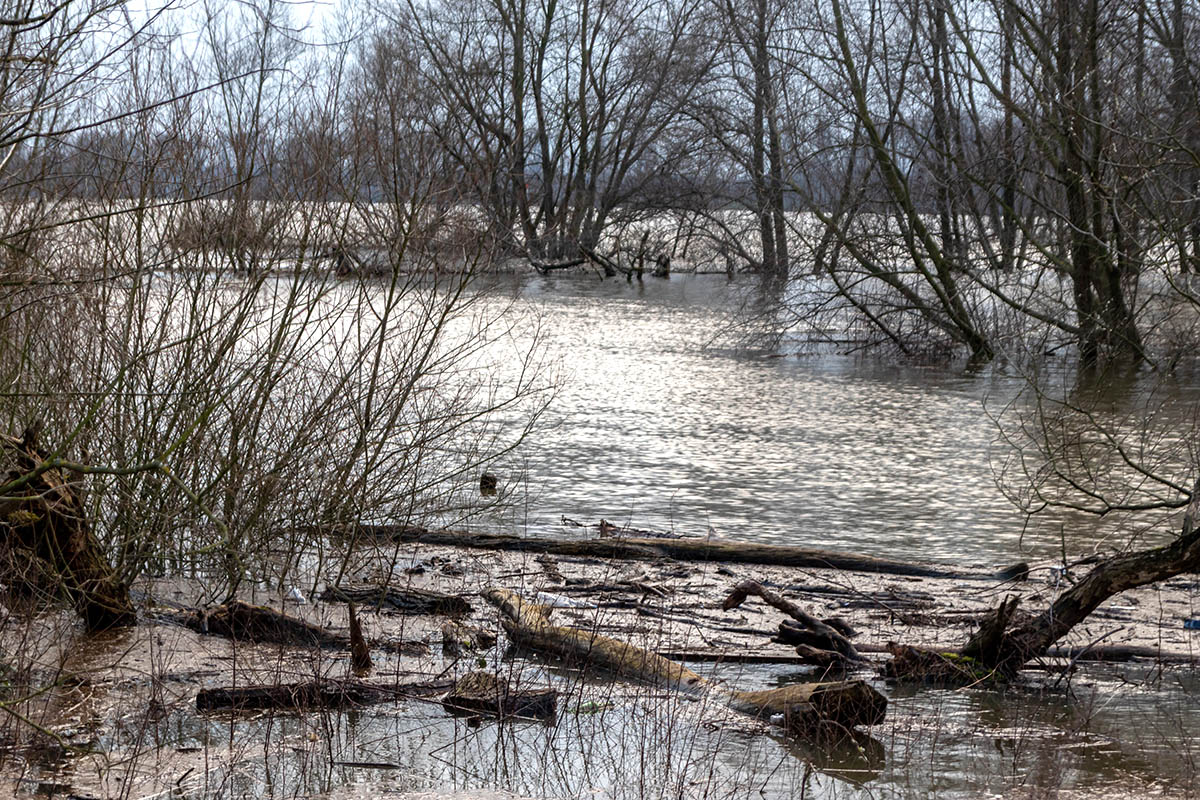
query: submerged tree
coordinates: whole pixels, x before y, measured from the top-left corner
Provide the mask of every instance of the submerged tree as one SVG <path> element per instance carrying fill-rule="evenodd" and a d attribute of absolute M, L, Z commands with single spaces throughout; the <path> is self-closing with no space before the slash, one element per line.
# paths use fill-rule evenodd
<path fill-rule="evenodd" d="M 824 125 L 822 156 L 792 167 L 792 187 L 820 226 L 812 236 L 796 224 L 809 256 L 827 277 L 810 288 L 840 302 L 812 304 L 819 314 L 840 305 L 845 325 L 858 320 L 906 349 L 922 349 L 921 337 L 939 338 L 977 358 L 1074 346 L 1084 364 L 1162 357 L 1162 315 L 1192 312 L 1173 292 L 1168 265 L 1187 262 L 1188 236 L 1178 211 L 1195 200 L 1192 102 L 1196 73 L 1179 38 L 1196 27 L 1182 8 L 1160 13 L 1143 4 L 1027 5 L 1014 0 L 955 2 L 903 0 L 841 1 L 811 12 L 783 70 L 798 74 L 844 122 Z M 831 112 L 809 105 L 809 120 Z"/>
<path fill-rule="evenodd" d="M 639 196 L 659 178 L 669 177 L 687 149 L 680 130 L 683 111 L 703 78 L 708 57 L 695 27 L 696 4 L 560 3 L 538 6 L 507 0 L 452 0 L 393 9 L 390 36 L 415 52 L 422 88 L 433 99 L 430 130 L 486 215 L 495 235 L 510 250 L 539 263 L 578 260 L 602 244 L 602 236 L 619 212 L 638 203 Z M 376 49 L 373 58 L 388 59 L 393 51 Z"/>

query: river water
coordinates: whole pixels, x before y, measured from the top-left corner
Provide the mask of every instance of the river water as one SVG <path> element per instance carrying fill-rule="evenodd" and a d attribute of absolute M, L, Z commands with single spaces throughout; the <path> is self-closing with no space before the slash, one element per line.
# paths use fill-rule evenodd
<path fill-rule="evenodd" d="M 852 551 L 912 560 L 988 565 L 1076 556 L 1127 532 L 1117 523 L 1065 512 L 1027 522 L 998 486 L 994 471 L 1010 454 L 993 419 L 1027 384 L 1014 369 L 915 364 L 838 352 L 848 345 L 809 346 L 795 337 L 765 344 L 737 323 L 766 309 L 756 287 L 714 276 L 680 276 L 637 284 L 566 276 L 495 277 L 482 302 L 515 323 L 490 354 L 502 379 L 539 330 L 558 393 L 527 442 L 496 464 L 504 502 L 468 522 L 538 536 L 589 535 L 564 519 Z M 171 776 L 168 791 L 150 795 L 125 786 L 113 796 L 365 798 L 423 796 L 654 798 L 1191 797 L 1200 747 L 1200 689 L 1192 670 L 1145 664 L 1090 668 L 1069 679 L 1049 675 L 1006 691 L 878 686 L 889 695 L 888 719 L 855 747 L 827 753 L 787 737 L 760 731 L 675 695 L 521 658 L 525 679 L 563 691 L 563 712 L 556 724 L 465 722 L 426 702 L 401 703 L 341 713 L 219 717 L 198 715 L 191 704 L 192 683 L 224 680 L 228 664 L 183 673 L 186 696 L 153 724 L 107 733 L 106 746 L 153 754 L 128 770 Z M 695 664 L 695 669 L 738 686 L 764 688 L 812 678 L 811 672 L 788 666 Z M 164 647 L 162 629 L 139 628 L 113 639 L 111 661 L 127 660 L 131 637 L 144 636 L 154 654 Z M 142 709 L 147 681 L 131 681 L 130 702 L 119 683 L 101 685 L 116 704 Z M 1178 422 L 1195 415 L 1194 386 L 1168 390 Z M 1143 390 L 1114 386 L 1114 415 Z M 31 795 L 48 785 L 40 773 L 21 784 Z M 494 651 L 492 669 L 509 670 L 517 662 Z M 440 668 L 435 654 L 421 674 Z M 1175 589 L 1193 596 L 1194 581 Z"/>
<path fill-rule="evenodd" d="M 494 290 L 512 305 L 507 313 L 539 320 L 548 361 L 559 365 L 559 392 L 530 442 L 502 465 L 501 478 L 520 498 L 519 507 L 497 522 L 502 529 L 515 525 L 534 535 L 578 536 L 561 518 L 592 525 L 603 519 L 616 525 L 832 549 L 919 560 L 986 565 L 1082 553 L 1114 536 L 1127 540 L 1125 522 L 1070 511 L 1046 514 L 1027 521 L 999 487 L 995 471 L 1013 452 L 1000 439 L 996 418 L 1015 419 L 1009 402 L 1028 385 L 1018 371 L 995 364 L 976 370 L 963 365 L 899 363 L 885 355 L 845 354 L 852 346 L 808 346 L 794 338 L 762 345 L 745 320 L 772 313 L 754 284 L 729 282 L 723 275 L 680 276 L 641 283 L 555 275 L 503 279 Z M 1195 414 L 1195 388 L 1175 389 L 1181 420 Z M 1052 358 L 1047 368 L 1067 374 L 1068 360 Z"/>

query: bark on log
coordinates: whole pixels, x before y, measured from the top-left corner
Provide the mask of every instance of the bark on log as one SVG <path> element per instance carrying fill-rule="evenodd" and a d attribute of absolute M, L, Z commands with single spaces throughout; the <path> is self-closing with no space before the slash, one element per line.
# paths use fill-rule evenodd
<path fill-rule="evenodd" d="M 791 620 L 784 620 L 780 622 L 778 633 L 769 641 L 793 646 L 797 648 L 797 652 L 802 652 L 801 648 L 828 653 L 832 656 L 836 656 L 850 663 L 863 664 L 864 657 L 854 658 L 844 653 L 838 641 L 831 639 L 826 635 L 803 628 Z"/>
<path fill-rule="evenodd" d="M 349 649 L 349 637 L 332 633 L 318 626 L 267 607 L 254 605 L 235 600 L 209 609 L 189 609 L 166 614 L 166 618 L 202 634 L 223 636 L 232 639 L 254 643 L 270 643 L 296 646 Z"/>
<path fill-rule="evenodd" d="M 1118 593 L 1186 573 L 1200 571 L 1200 529 L 1195 525 L 1200 512 L 1200 478 L 1193 487 L 1191 499 L 1185 512 L 1180 536 L 1168 545 L 1114 557 L 1100 562 L 1073 586 L 1064 592 L 1042 613 L 1019 624 L 1004 634 L 992 660 L 987 663 L 1006 675 L 1014 675 L 1028 660 L 1045 654 L 1050 647 L 1109 598 Z"/>
<path fill-rule="evenodd" d="M 1080 662 L 1126 662 L 1143 659 L 1168 664 L 1189 664 L 1198 661 L 1195 655 L 1176 653 L 1166 653 L 1157 648 L 1131 645 L 1098 645 L 1094 646 L 1051 647 L 1045 655 L 1050 658 L 1059 658 L 1073 660 Z"/>
<path fill-rule="evenodd" d="M 510 590 L 494 588 L 483 592 L 485 599 L 500 610 L 502 626 L 514 642 L 527 648 L 603 669 L 621 676 L 684 692 L 714 695 L 735 710 L 757 717 L 767 718 L 782 714 L 785 726 L 799 733 L 823 722 L 831 722 L 846 727 L 878 724 L 886 713 L 886 698 L 863 680 L 801 684 L 761 691 L 732 690 L 712 683 L 685 667 L 651 652 L 603 635 L 571 627 L 552 625 L 549 620 L 550 609 L 524 600 Z"/>
<path fill-rule="evenodd" d="M 1007 679 L 1013 677 L 1029 660 L 1046 654 L 1050 647 L 1112 596 L 1124 591 L 1164 580 L 1185 573 L 1200 571 L 1200 529 L 1195 525 L 1200 512 L 1200 482 L 1199 478 L 1193 487 L 1179 536 L 1170 544 L 1105 559 L 1099 562 L 1080 580 L 1058 596 L 1046 610 L 1004 630 L 1016 607 L 1015 599 L 1007 598 L 986 619 L 985 623 L 964 649 L 962 661 L 953 665 L 965 670 L 963 679 L 975 680 L 984 675 Z M 940 675 L 946 671 L 934 657 L 949 655 L 898 647 L 885 669 L 887 675 L 903 679 L 927 680 L 927 668 Z"/>
<path fill-rule="evenodd" d="M 544 274 L 551 271 L 567 269 L 585 264 L 590 260 L 586 257 L 583 257 L 556 262 L 545 262 L 529 256 L 528 261 L 538 272 Z"/>
<path fill-rule="evenodd" d="M 450 530 L 436 530 L 404 525 L 360 526 L 349 532 L 376 539 L 388 539 L 396 542 L 548 554 L 566 556 L 635 560 L 652 560 L 666 558 L 684 561 L 750 563 L 807 568 L 828 568 L 862 572 L 945 578 L 986 578 L 990 575 L 896 561 L 851 553 L 838 553 L 804 548 L 734 541 L 692 538 L 670 539 L 634 537 L 611 537 L 576 540 L 563 540 Z"/>
<path fill-rule="evenodd" d="M 160 619 L 187 627 L 201 634 L 222 636 L 236 640 L 260 644 L 275 644 L 302 647 L 314 647 L 351 651 L 352 643 L 349 636 L 333 632 L 270 608 L 237 601 L 231 601 L 210 609 L 187 609 L 159 613 Z M 423 655 L 428 653 L 428 647 L 421 642 L 404 642 L 392 643 L 376 642 L 375 646 L 405 655 Z"/>
<path fill-rule="evenodd" d="M 859 663 L 834 650 L 824 648 L 814 647 L 807 644 L 797 644 L 796 649 L 798 657 L 806 664 L 822 667 L 828 669 L 849 670 L 859 665 Z"/>
<path fill-rule="evenodd" d="M 0 435 L 0 444 L 8 488 L 0 501 L 0 521 L 5 539 L 31 551 L 50 565 L 88 629 L 93 631 L 136 624 L 136 614 L 129 597 L 128 587 L 118 578 L 88 522 L 80 498 L 64 469 L 49 466 L 37 446 L 35 433 L 28 431 L 23 439 Z"/>
<path fill-rule="evenodd" d="M 484 671 L 474 671 L 468 673 L 456 682 L 453 688 L 442 700 L 443 705 L 451 714 L 483 714 L 500 718 L 517 717 L 531 719 L 551 720 L 556 716 L 558 691 L 553 689 L 531 690 L 512 690 L 506 679 Z"/>
<path fill-rule="evenodd" d="M 1018 596 L 1007 596 L 996 608 L 984 615 L 976 631 L 970 638 L 962 651 L 963 656 L 979 660 L 985 664 L 995 664 L 1000 656 L 1003 639 L 1009 622 L 1015 612 L 1020 600 Z"/>
<path fill-rule="evenodd" d="M 555 590 L 564 594 L 588 594 L 611 593 L 640 594 L 644 597 L 653 596 L 663 598 L 668 597 L 674 590 L 651 583 L 647 580 L 619 580 L 621 581 L 599 582 L 569 583 Z"/>
<path fill-rule="evenodd" d="M 453 687 L 453 680 L 419 682 L 404 684 L 378 684 L 355 681 L 327 680 L 277 685 L 204 689 L 199 692 L 196 699 L 197 709 L 203 711 L 224 709 L 237 710 L 282 709 L 290 710 L 333 709 L 373 704 L 408 698 L 427 697 L 443 693 Z"/>
<path fill-rule="evenodd" d="M 682 650 L 678 651 L 660 650 L 657 654 L 666 659 L 683 662 L 712 663 L 775 664 L 806 665 L 811 663 L 805 656 L 789 653 L 759 653 L 739 651 L 693 650 Z"/>
<path fill-rule="evenodd" d="M 410 614 L 469 614 L 472 608 L 466 598 L 413 587 L 400 588 L 389 586 L 330 586 L 323 591 L 319 599 L 325 602 L 353 602 L 365 607 L 373 606 L 382 610 L 393 610 Z"/>
<path fill-rule="evenodd" d="M 893 657 L 882 667 L 882 673 L 887 679 L 908 682 L 919 682 L 940 685 L 969 685 L 995 677 L 995 671 L 972 659 L 964 658 L 960 653 L 952 651 L 936 651 L 888 642 L 887 648 Z"/>
<path fill-rule="evenodd" d="M 580 252 L 588 259 L 602 268 L 606 277 L 613 277 L 620 272 L 628 277 L 632 274 L 632 270 L 626 268 L 617 261 L 601 254 L 592 249 L 580 246 Z"/>

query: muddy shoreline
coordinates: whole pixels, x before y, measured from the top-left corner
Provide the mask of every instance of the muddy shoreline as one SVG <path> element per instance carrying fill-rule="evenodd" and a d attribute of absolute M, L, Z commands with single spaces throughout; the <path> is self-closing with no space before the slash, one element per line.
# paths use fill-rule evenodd
<path fill-rule="evenodd" d="M 453 619 L 500 633 L 496 611 L 478 598 L 486 587 L 501 586 L 555 607 L 554 620 L 622 639 L 669 657 L 757 681 L 754 664 L 786 665 L 798 680 L 819 678 L 819 669 L 797 665 L 794 647 L 770 642 L 782 614 L 757 600 L 724 612 L 720 603 L 738 580 L 756 579 L 818 616 L 838 616 L 858 631 L 854 644 L 877 666 L 889 641 L 950 650 L 962 645 L 978 618 L 1007 593 L 1021 596 L 1023 609 L 1038 611 L 1051 601 L 1064 578 L 1047 565 L 1035 565 L 1027 582 L 905 576 L 842 570 L 658 559 L 633 561 L 466 548 L 417 542 L 360 547 L 345 582 L 378 583 L 389 573 L 393 584 L 464 596 L 472 610 Z M 194 706 L 200 689 L 349 676 L 349 652 L 236 642 L 195 632 L 154 618 L 144 607 L 139 627 L 87 635 L 68 612 L 46 611 L 27 623 L 11 613 L 4 628 L 6 653 L 22 652 L 28 687 L 51 686 L 19 707 L 45 734 L 4 742 L 3 783 L 18 797 L 58 785 L 81 797 L 145 797 L 192 787 L 195 796 L 221 796 L 237 766 L 253 760 L 256 746 L 233 732 L 275 715 L 201 714 Z M 1156 657 L 1138 661 L 1166 669 L 1195 663 L 1194 636 L 1182 623 L 1194 615 L 1200 581 L 1186 576 L 1118 595 L 1060 643 L 1075 650 L 1034 663 L 1029 680 L 1055 683 L 1069 666 L 1075 674 L 1065 680 L 1086 681 L 1091 669 L 1078 649 L 1105 646 L 1133 647 Z M 534 688 L 559 669 L 546 659 L 508 650 L 503 637 L 496 647 L 451 655 L 442 651 L 444 615 L 395 613 L 360 606 L 359 613 L 368 641 L 414 646 L 375 648 L 374 681 L 444 679 L 486 665 Z M 313 575 L 303 604 L 285 600 L 291 587 L 250 586 L 242 599 L 280 609 L 341 634 L 349 628 L 345 603 L 318 600 L 326 582 Z M 159 579 L 138 586 L 146 596 L 187 604 L 203 594 L 195 581 Z M 584 707 L 599 686 L 613 687 L 603 676 L 575 676 L 573 708 Z M 704 708 L 703 718 L 757 736 L 756 724 Z M 288 746 L 320 750 L 322 734 L 312 734 Z M 626 685 L 616 692 L 644 698 L 648 690 Z M 405 713 L 404 704 L 380 714 Z M 861 677 L 874 678 L 869 664 Z"/>

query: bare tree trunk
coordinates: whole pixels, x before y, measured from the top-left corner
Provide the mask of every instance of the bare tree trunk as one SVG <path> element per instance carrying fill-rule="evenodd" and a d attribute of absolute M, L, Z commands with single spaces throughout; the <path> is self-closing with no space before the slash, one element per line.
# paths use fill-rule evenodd
<path fill-rule="evenodd" d="M 758 71 L 763 83 L 763 113 L 766 123 L 766 144 L 769 173 L 766 177 L 767 190 L 765 198 L 770 210 L 772 233 L 774 240 L 774 263 L 772 273 L 778 278 L 786 278 L 789 271 L 787 230 L 784 212 L 783 159 L 779 128 L 778 109 L 778 91 L 771 69 L 771 59 L 768 47 L 768 33 L 765 16 L 765 0 L 759 0 L 763 17 L 760 22 L 758 46 Z"/>
<path fill-rule="evenodd" d="M 1169 40 L 1167 46 L 1172 72 L 1169 95 L 1174 114 L 1176 149 L 1180 152 L 1183 174 L 1180 178 L 1179 198 L 1182 210 L 1177 242 L 1180 271 L 1185 274 L 1192 272 L 1200 273 L 1200 167 L 1196 163 L 1196 155 L 1200 150 L 1200 117 L 1197 112 L 1187 48 L 1187 37 L 1183 0 L 1172 0 Z"/>
<path fill-rule="evenodd" d="M 1014 136 L 1014 113 L 1010 102 L 1005 102 L 1003 111 L 1002 148 L 1002 169 L 1000 207 L 999 244 L 1001 252 L 1001 270 L 1012 271 L 1015 265 L 1017 223 L 1016 210 L 1018 171 L 1016 165 L 1016 148 Z M 1002 0 L 1001 19 L 1001 92 L 1004 99 L 1012 98 L 1012 80 L 1015 39 L 1013 29 L 1011 0 Z"/>
<path fill-rule="evenodd" d="M 768 274 L 773 274 L 777 267 L 776 239 L 774 229 L 774 218 L 771 212 L 771 196 L 766 159 L 766 147 L 765 140 L 768 112 L 768 100 L 770 91 L 766 24 L 767 0 L 756 0 L 754 9 L 755 19 L 752 64 L 754 75 L 754 89 L 752 143 L 752 174 L 762 253 L 762 270 Z"/>
<path fill-rule="evenodd" d="M 90 631 L 136 624 L 136 615 L 129 597 L 128 588 L 118 577 L 110 565 L 85 516 L 77 490 L 62 469 L 49 467 L 32 434 L 27 433 L 23 440 L 8 436 L 0 437 L 10 487 L 0 498 L 0 519 L 9 543 L 18 543 L 47 561 Z"/>
<path fill-rule="evenodd" d="M 1111 597 L 1124 591 L 1200 570 L 1200 530 L 1195 525 L 1200 512 L 1200 480 L 1196 481 L 1185 513 L 1180 536 L 1169 545 L 1139 551 L 1107 559 L 1096 566 L 1076 584 L 1062 594 L 1043 612 L 1007 630 L 1017 605 L 1017 597 L 1007 598 L 981 623 L 980 628 L 962 651 L 963 660 L 951 659 L 940 653 L 900 646 L 893 649 L 894 657 L 883 670 L 890 676 L 904 679 L 936 677 L 971 681 L 989 674 L 1011 679 L 1029 660 L 1045 655 L 1050 647 Z"/>
<path fill-rule="evenodd" d="M 1098 9 L 1095 0 L 1089 0 L 1080 10 L 1069 0 L 1060 0 L 1057 6 L 1058 44 L 1058 99 L 1063 147 L 1059 167 L 1065 191 L 1069 227 L 1070 267 L 1078 326 L 1080 331 L 1079 352 L 1081 364 L 1090 367 L 1109 357 L 1142 358 L 1142 345 L 1135 321 L 1126 302 L 1117 266 L 1112 259 L 1104 223 L 1106 206 L 1101 177 L 1106 134 L 1100 114 Z"/>
<path fill-rule="evenodd" d="M 942 0 L 932 0 L 930 10 L 933 20 L 932 52 L 930 58 L 930 70 L 933 105 L 934 162 L 933 171 L 940 240 L 943 253 L 956 255 L 959 249 L 955 236 L 955 213 L 951 182 L 953 168 L 950 150 L 951 142 L 949 112 L 948 107 L 950 100 L 944 63 L 947 58 L 948 41 L 945 16 L 946 10 Z M 956 264 L 959 269 L 964 265 Z"/>

